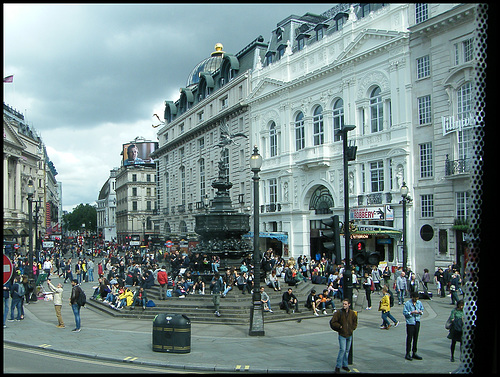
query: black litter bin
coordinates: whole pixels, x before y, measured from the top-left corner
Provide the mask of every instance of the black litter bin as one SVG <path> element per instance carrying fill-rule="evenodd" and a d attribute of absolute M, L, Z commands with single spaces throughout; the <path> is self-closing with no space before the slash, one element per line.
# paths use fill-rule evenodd
<path fill-rule="evenodd" d="M 174 314 L 157 314 L 153 322 L 153 331 L 152 335 L 153 351 L 161 352 L 180 353 L 189 353 L 191 349 L 191 324 L 190 320 L 186 315 Z"/>

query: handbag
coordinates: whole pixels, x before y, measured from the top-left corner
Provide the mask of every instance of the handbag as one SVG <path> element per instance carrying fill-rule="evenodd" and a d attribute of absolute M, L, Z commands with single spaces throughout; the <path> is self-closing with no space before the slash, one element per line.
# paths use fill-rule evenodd
<path fill-rule="evenodd" d="M 374 282 L 372 279 L 370 289 L 372 292 L 375 291 L 375 287 Z"/>
<path fill-rule="evenodd" d="M 451 326 L 453 322 L 451 321 L 451 317 L 449 318 L 448 319 L 445 324 L 445 329 L 450 330 Z"/>

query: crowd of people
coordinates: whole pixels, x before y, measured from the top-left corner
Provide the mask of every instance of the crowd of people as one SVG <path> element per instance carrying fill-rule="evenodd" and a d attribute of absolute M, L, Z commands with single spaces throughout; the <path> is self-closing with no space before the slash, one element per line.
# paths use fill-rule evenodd
<path fill-rule="evenodd" d="M 251 294 L 255 286 L 254 263 L 250 254 L 244 257 L 240 264 L 221 269 L 220 257 L 216 256 L 209 258 L 204 254 L 178 251 L 166 252 L 140 252 L 136 250 L 117 247 L 111 248 L 102 253 L 88 253 L 79 247 L 65 252 L 61 249 L 45 250 L 33 268 L 34 277 L 46 274 L 47 290 L 54 294 L 54 303 L 59 327 L 64 328 L 64 323 L 60 315 L 61 300 L 56 297 L 62 293 L 64 285 L 69 281 L 72 287 L 70 303 L 75 315 L 76 331 L 80 331 L 79 305 L 75 302 L 79 291 L 74 289 L 84 282 L 97 282 L 92 297 L 117 310 L 140 307 L 145 311 L 150 302 L 147 291 L 155 285 L 160 287 L 159 300 L 165 300 L 169 297 L 183 298 L 190 294 L 212 294 L 216 316 L 220 316 L 220 299 L 225 297 L 233 290 L 240 294 Z M 325 256 L 310 259 L 306 256 L 284 259 L 270 248 L 263 255 L 260 266 L 262 285 L 260 289 L 264 310 L 272 313 L 270 298 L 265 289 L 283 291 L 279 308 L 289 313 L 300 312 L 301 307 L 308 309 L 316 316 L 328 314 L 327 309 L 336 312 L 335 299 L 344 302 L 344 263 L 337 264 Z M 398 305 L 406 304 L 421 294 L 433 295 L 428 286 L 432 278 L 427 268 L 421 276 L 409 269 L 405 271 L 400 267 L 392 270 L 387 266 L 381 269 L 376 266 L 352 266 L 353 287 L 357 294 L 362 288 L 366 296 L 366 310 L 372 310 L 372 295 L 380 295 L 379 309 L 382 313 L 381 329 L 389 330 L 391 320 L 395 328 L 400 323 L 389 312 L 397 299 Z M 9 313 L 8 321 L 20 321 L 24 319 L 23 303 L 28 303 L 35 287 L 28 283 L 27 259 L 15 254 L 13 260 L 16 272 L 11 281 L 4 285 L 4 328 Z M 445 297 L 448 292 L 455 307 L 449 321 L 452 360 L 462 318 L 463 302 L 460 298 L 462 281 L 457 269 L 450 265 L 447 269 L 437 268 L 433 276 L 438 296 Z M 302 303 L 292 290 L 304 281 L 323 286 L 317 291 L 313 288 Z M 49 279 L 55 276 L 65 279 L 55 287 Z M 412 357 L 407 351 L 407 358 L 418 359 L 418 355 Z M 414 334 L 407 338 L 414 339 Z M 8 303 L 10 297 L 10 312 Z"/>

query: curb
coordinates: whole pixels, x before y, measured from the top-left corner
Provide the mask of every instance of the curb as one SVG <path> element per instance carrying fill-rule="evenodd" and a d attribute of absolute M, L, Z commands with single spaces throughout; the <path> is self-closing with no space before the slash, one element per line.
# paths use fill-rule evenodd
<path fill-rule="evenodd" d="M 232 373 L 237 372 L 243 372 L 259 374 L 285 374 L 314 373 L 318 373 L 322 374 L 326 373 L 331 374 L 332 370 L 318 370 L 310 371 L 312 370 L 282 369 L 270 369 L 250 368 L 249 366 L 239 365 L 232 367 L 214 364 L 210 366 L 197 365 L 175 364 L 166 363 L 151 361 L 137 360 L 117 359 L 116 357 L 103 355 L 81 353 L 72 351 L 49 348 L 16 342 L 8 340 L 4 340 L 4 344 L 8 344 L 24 348 L 43 350 L 49 352 L 92 359 L 95 359 L 112 362 L 121 362 L 156 367 L 164 367 L 172 369 L 181 370 L 203 371 L 210 372 Z"/>

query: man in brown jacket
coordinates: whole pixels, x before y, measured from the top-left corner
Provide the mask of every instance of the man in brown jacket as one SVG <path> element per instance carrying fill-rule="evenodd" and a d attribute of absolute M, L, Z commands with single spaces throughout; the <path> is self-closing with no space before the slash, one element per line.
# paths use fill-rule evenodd
<path fill-rule="evenodd" d="M 335 311 L 330 322 L 330 326 L 333 330 L 338 332 L 339 346 L 340 346 L 335 369 L 335 373 L 339 373 L 341 368 L 349 373 L 348 362 L 348 357 L 351 346 L 353 333 L 357 326 L 357 313 L 350 309 L 350 303 L 349 299 L 345 298 L 342 303 L 342 309 Z"/>

